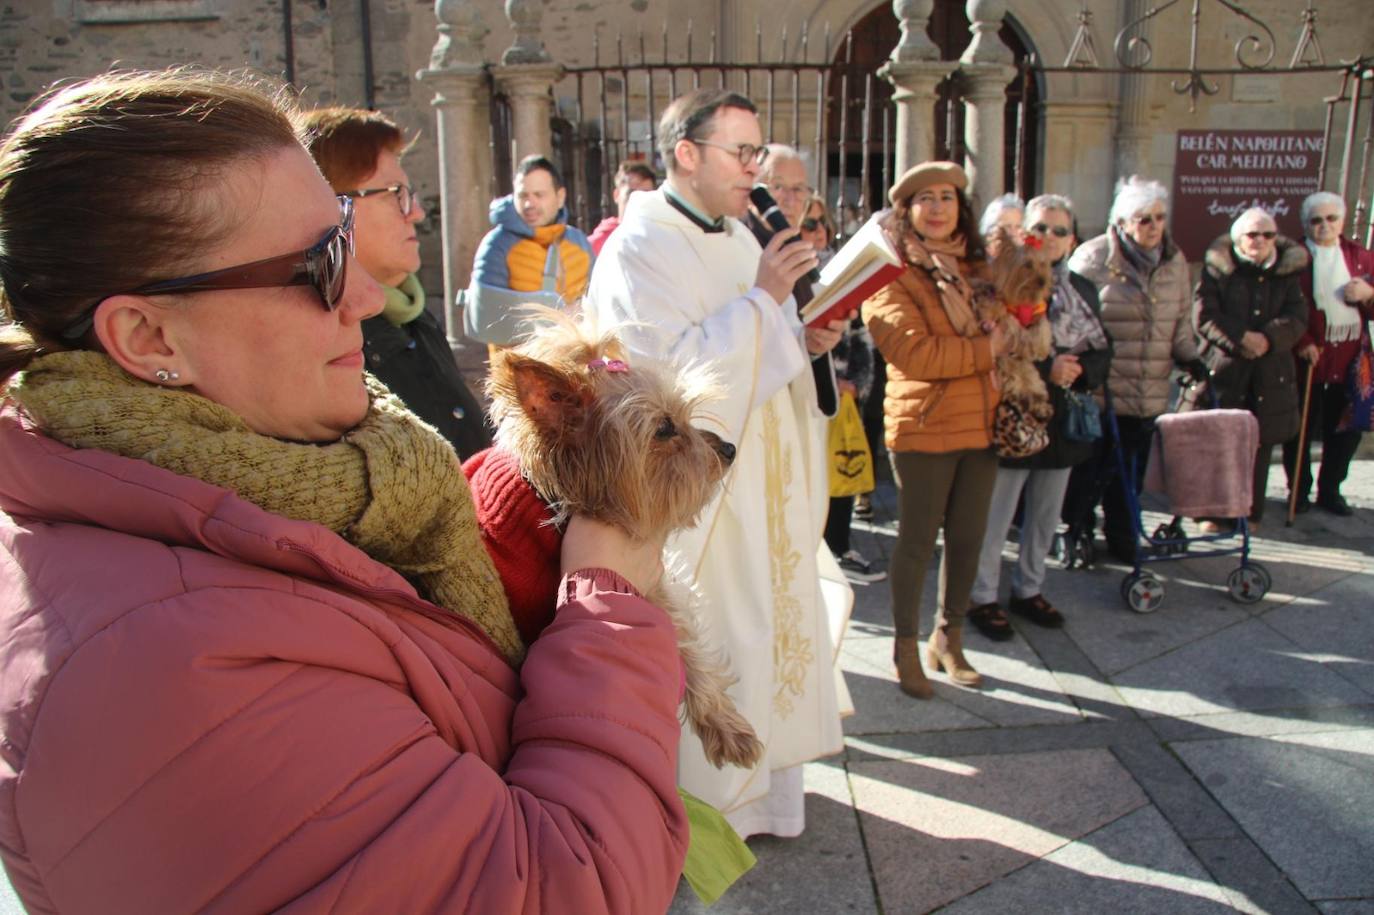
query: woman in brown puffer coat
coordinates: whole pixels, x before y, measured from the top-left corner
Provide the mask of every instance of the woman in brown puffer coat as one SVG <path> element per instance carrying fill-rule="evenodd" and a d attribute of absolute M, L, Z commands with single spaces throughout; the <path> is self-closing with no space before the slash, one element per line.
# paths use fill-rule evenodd
<path fill-rule="evenodd" d="M 885 436 L 901 498 L 898 539 L 890 567 L 895 638 L 894 658 L 902 691 L 919 699 L 933 695 L 919 657 L 918 621 L 925 576 L 941 526 L 946 534 L 940 576 L 940 604 L 927 650 L 927 662 L 959 685 L 980 686 L 981 678 L 962 655 L 962 624 L 975 574 L 998 462 L 991 446 L 992 419 L 999 397 L 993 377 L 994 358 L 1007 347 L 999 329 L 985 331 L 971 309 L 969 279 L 981 271 L 985 256 L 967 195 L 967 176 L 957 164 L 931 161 L 910 169 L 888 193 L 893 206 L 883 219 L 890 240 L 909 265 L 903 274 L 863 304 L 863 318 L 888 367 L 884 404 Z"/>
<path fill-rule="evenodd" d="M 1260 207 L 1241 213 L 1228 234 L 1215 240 L 1206 252 L 1204 269 L 1196 293 L 1196 325 L 1203 342 L 1202 357 L 1211 371 L 1219 407 L 1250 410 L 1259 420 L 1260 444 L 1253 467 L 1251 522 L 1257 524 L 1263 515 L 1265 491 L 1273 446 L 1292 438 L 1298 430 L 1300 409 L 1292 348 L 1307 328 L 1308 306 L 1300 288 L 1300 275 L 1311 259 L 1302 244 L 1277 235 L 1275 220 Z"/>

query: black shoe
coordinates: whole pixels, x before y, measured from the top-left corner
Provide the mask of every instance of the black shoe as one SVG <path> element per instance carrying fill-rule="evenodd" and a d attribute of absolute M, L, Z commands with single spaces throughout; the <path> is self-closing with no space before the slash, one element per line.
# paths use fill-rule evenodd
<path fill-rule="evenodd" d="M 996 602 L 992 602 L 969 608 L 966 613 L 966 620 L 970 622 L 986 637 L 995 641 L 1005 641 L 1013 638 L 1014 632 L 1006 616 Z"/>
<path fill-rule="evenodd" d="M 1310 511 L 1312 504 L 1310 499 L 1300 499 L 1295 506 L 1295 514 L 1303 514 Z"/>
<path fill-rule="evenodd" d="M 1048 628 L 1061 628 L 1064 622 L 1064 618 L 1061 613 L 1040 594 L 1027 598 L 1011 597 L 1008 607 L 1009 611 L 1023 617 L 1040 626 Z"/>
<path fill-rule="evenodd" d="M 1342 495 L 1336 494 L 1334 495 L 1319 495 L 1316 501 L 1317 506 L 1333 514 L 1340 516 L 1353 516 L 1353 510 Z"/>

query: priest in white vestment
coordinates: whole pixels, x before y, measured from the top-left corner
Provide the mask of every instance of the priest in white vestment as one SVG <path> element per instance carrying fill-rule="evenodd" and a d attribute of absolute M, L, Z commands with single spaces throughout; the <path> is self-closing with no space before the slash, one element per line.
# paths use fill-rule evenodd
<path fill-rule="evenodd" d="M 739 681 L 730 692 L 768 749 L 756 769 L 715 768 L 705 759 L 699 739 L 684 727 L 679 760 L 679 784 L 721 810 L 740 834 L 798 835 L 804 826 L 801 764 L 841 750 L 840 703 L 848 703 L 836 671 L 837 634 L 828 623 L 826 599 L 846 615 L 853 596 L 836 568 L 823 586 L 818 564 L 832 559 L 821 543 L 829 493 L 825 418 L 817 407 L 811 359 L 824 357 L 839 339 L 845 322 L 814 330 L 803 329 L 790 294 L 794 281 L 816 265 L 809 244 L 782 245 L 796 230 L 779 233 L 764 249 L 741 221 L 765 152 L 754 106 L 747 98 L 721 90 L 698 90 L 675 101 L 665 112 L 658 133 L 669 176 L 661 190 L 633 194 L 619 228 L 608 240 L 594 268 L 587 302 L 604 326 L 638 321 L 622 333 L 633 355 L 675 365 L 706 363 L 722 381 L 728 396 L 706 407 L 715 430 L 738 449 L 723 495 L 704 512 L 699 526 L 669 541 L 670 560 L 695 571 L 704 628 L 725 649 Z"/>

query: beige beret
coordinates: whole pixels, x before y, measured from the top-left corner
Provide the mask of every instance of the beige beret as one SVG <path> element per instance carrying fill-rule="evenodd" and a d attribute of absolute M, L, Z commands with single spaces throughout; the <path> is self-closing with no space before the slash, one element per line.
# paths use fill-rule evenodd
<path fill-rule="evenodd" d="M 890 190 L 888 195 L 890 203 L 895 204 L 934 184 L 947 183 L 962 191 L 967 188 L 968 180 L 965 172 L 958 164 L 948 161 L 930 161 L 914 166 L 903 174 Z"/>

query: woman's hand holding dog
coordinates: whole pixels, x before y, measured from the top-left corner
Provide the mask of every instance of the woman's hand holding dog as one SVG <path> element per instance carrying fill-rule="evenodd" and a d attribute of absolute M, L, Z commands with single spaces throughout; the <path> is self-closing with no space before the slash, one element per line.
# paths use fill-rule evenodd
<path fill-rule="evenodd" d="M 662 555 L 666 535 L 653 541 L 634 541 L 620 528 L 574 514 L 569 521 L 562 541 L 561 554 L 561 571 L 564 576 L 587 568 L 605 568 L 618 574 L 629 582 L 641 595 L 647 593 L 657 585 L 663 574 Z"/>
<path fill-rule="evenodd" d="M 1082 373 L 1082 368 L 1076 355 L 1065 353 L 1055 357 L 1050 370 L 1050 381 L 1054 384 L 1066 388 L 1072 385 Z"/>

